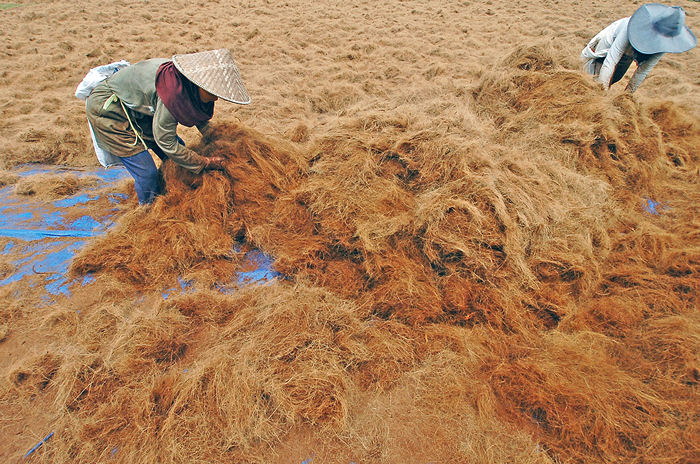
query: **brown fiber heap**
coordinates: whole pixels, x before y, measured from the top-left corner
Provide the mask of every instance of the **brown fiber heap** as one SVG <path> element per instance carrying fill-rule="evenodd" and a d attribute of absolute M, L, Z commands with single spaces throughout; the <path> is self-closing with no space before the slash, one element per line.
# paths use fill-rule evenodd
<path fill-rule="evenodd" d="M 65 337 L 52 352 L 28 360 L 10 373 L 11 395 L 28 397 L 40 389 L 52 389 L 61 412 L 50 460 L 57 462 L 94 462 L 114 458 L 121 462 L 283 462 L 293 456 L 296 444 L 314 452 L 320 462 L 579 462 L 699 462 L 700 425 L 700 218 L 700 126 L 671 103 L 640 104 L 630 95 L 609 96 L 582 73 L 563 68 L 548 49 L 533 47 L 517 50 L 466 95 L 480 123 L 470 124 L 468 117 L 439 120 L 422 115 L 374 112 L 340 119 L 321 133 L 299 127 L 288 142 L 261 135 L 239 124 L 221 123 L 199 149 L 205 156 L 225 156 L 225 171 L 196 177 L 167 162 L 162 171 L 167 192 L 149 209 L 126 214 L 112 232 L 96 240 L 73 261 L 73 274 L 97 273 L 96 290 L 82 289 L 83 314 L 59 308 L 43 322 Z M 268 252 L 287 280 L 224 294 L 211 288 L 226 283 L 240 264 L 236 242 Z M 164 300 L 159 294 L 181 276 L 196 283 L 194 291 Z M 657 201 L 656 214 L 644 210 L 648 200 Z"/>

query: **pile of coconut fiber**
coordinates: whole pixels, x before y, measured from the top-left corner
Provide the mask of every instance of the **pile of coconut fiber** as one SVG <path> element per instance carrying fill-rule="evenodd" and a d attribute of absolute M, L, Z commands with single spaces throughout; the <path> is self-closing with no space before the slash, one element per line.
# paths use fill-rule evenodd
<path fill-rule="evenodd" d="M 223 121 L 195 148 L 205 156 L 224 156 L 224 170 L 195 176 L 167 161 L 161 170 L 165 193 L 149 208 L 132 209 L 110 232 L 92 241 L 73 261 L 72 276 L 93 275 L 96 280 L 36 323 L 51 334 L 50 348 L 15 365 L 2 401 L 19 401 L 49 391 L 57 429 L 45 462 L 291 462 L 312 452 L 318 462 L 698 462 L 700 427 L 700 217 L 700 124 L 669 102 L 641 104 L 628 95 L 609 96 L 584 74 L 564 68 L 547 47 L 521 48 L 486 73 L 464 98 L 471 113 L 437 117 L 408 111 L 399 114 L 373 110 L 337 118 L 319 128 L 299 126 L 286 140 L 260 134 L 239 122 Z M 283 280 L 221 292 L 242 264 L 244 251 L 255 248 L 271 256 Z M 190 290 L 164 300 L 161 293 L 180 278 L 192 283 Z"/>

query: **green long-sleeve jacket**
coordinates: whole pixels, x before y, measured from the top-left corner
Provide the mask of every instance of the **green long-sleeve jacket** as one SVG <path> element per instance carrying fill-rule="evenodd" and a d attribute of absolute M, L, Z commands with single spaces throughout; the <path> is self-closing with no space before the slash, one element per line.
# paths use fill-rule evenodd
<path fill-rule="evenodd" d="M 149 132 L 152 132 L 152 141 L 171 159 L 186 169 L 198 173 L 203 169 L 205 163 L 202 157 L 178 142 L 176 130 L 178 123 L 163 103 L 156 92 L 155 79 L 157 71 L 161 64 L 170 61 L 169 59 L 155 58 L 139 62 L 122 69 L 108 78 L 105 82 L 110 91 L 120 99 L 132 114 L 138 112 L 135 119 L 142 124 L 136 124 L 142 126 L 146 123 L 151 122 L 151 128 L 143 127 L 143 139 L 150 142 Z M 208 123 L 198 126 L 199 131 L 205 133 Z"/>

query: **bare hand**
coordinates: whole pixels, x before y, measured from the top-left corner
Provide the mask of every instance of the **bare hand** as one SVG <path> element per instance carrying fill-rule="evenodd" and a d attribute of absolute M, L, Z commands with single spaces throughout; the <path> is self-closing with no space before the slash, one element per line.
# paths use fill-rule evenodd
<path fill-rule="evenodd" d="M 212 157 L 206 158 L 204 158 L 205 163 L 204 168 L 206 170 L 224 170 L 223 161 L 226 159 L 222 157 Z"/>

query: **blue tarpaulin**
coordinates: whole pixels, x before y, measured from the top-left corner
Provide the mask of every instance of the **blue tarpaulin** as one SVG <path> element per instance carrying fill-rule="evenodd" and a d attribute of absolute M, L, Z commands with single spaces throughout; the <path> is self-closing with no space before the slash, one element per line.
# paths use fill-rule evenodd
<path fill-rule="evenodd" d="M 18 168 L 12 172 L 21 177 L 45 174 L 98 178 L 95 187 L 84 189 L 75 194 L 51 201 L 43 201 L 32 196 L 14 194 L 14 184 L 0 188 L 0 238 L 6 238 L 2 251 L 10 260 L 9 265 L 12 269 L 4 275 L 0 273 L 0 287 L 19 281 L 25 277 L 37 275 L 43 277 L 43 285 L 49 295 L 70 295 L 69 287 L 74 284 L 87 285 L 94 279 L 89 276 L 76 283 L 67 276 L 70 263 L 77 251 L 81 249 L 89 238 L 103 234 L 112 226 L 117 204 L 126 200 L 126 195 L 108 191 L 122 179 L 131 179 L 124 167 L 84 169 L 68 169 L 57 167 L 29 165 Z M 241 272 L 231 278 L 231 286 L 220 286 L 221 291 L 228 292 L 240 285 L 270 281 L 280 276 L 272 267 L 272 258 L 259 251 L 255 250 L 246 254 Z M 89 205 L 108 199 L 98 218 L 84 213 Z M 162 295 L 166 298 L 176 292 L 187 292 L 192 284 L 180 279 L 177 285 Z"/>
<path fill-rule="evenodd" d="M 644 208 L 646 212 L 650 214 L 657 215 L 665 209 L 665 207 L 658 202 L 651 199 L 646 199 L 644 204 Z"/>

